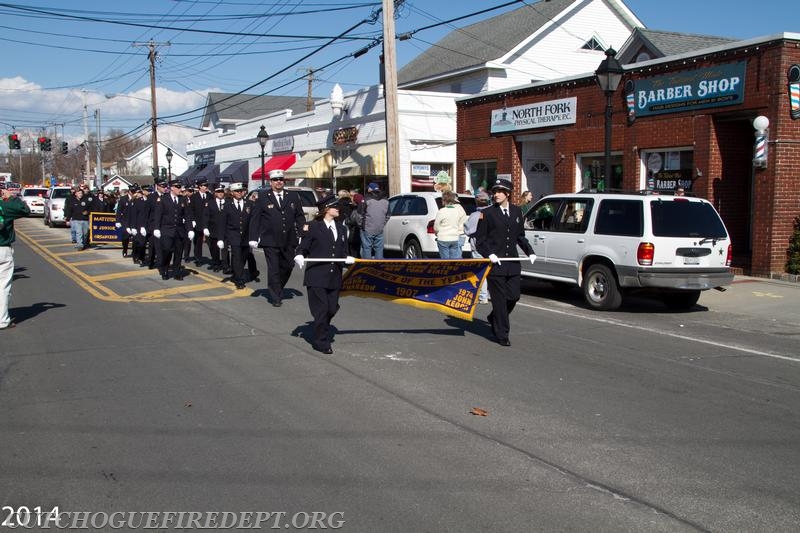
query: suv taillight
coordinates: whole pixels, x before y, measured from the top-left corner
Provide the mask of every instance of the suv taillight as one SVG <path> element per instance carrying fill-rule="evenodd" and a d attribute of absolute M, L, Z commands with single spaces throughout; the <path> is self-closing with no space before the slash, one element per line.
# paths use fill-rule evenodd
<path fill-rule="evenodd" d="M 430 234 L 435 234 L 434 227 L 435 220 L 430 220 L 427 225 L 427 233 Z"/>
<path fill-rule="evenodd" d="M 733 248 L 732 244 L 729 244 L 727 252 L 726 262 L 726 266 L 730 268 L 732 261 L 732 248 Z"/>
<path fill-rule="evenodd" d="M 639 244 L 637 251 L 637 260 L 639 265 L 644 266 L 652 266 L 654 257 L 654 244 L 644 242 Z"/>

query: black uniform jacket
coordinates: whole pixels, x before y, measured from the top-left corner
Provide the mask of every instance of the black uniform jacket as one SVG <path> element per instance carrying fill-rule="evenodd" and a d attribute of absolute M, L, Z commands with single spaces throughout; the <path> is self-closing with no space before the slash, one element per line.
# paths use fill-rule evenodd
<path fill-rule="evenodd" d="M 305 218 L 300 197 L 296 192 L 284 190 L 283 195 L 284 200 L 280 208 L 273 191 L 259 195 L 252 212 L 249 229 L 249 241 L 259 241 L 259 247 L 274 247 L 294 249 L 297 245 L 300 236 L 302 236 Z"/>
<path fill-rule="evenodd" d="M 117 223 L 121 223 L 124 228 L 133 227 L 129 225 L 128 221 L 129 219 L 128 215 L 128 211 L 133 202 L 134 198 L 126 194 L 120 197 L 117 205 L 115 218 Z"/>
<path fill-rule="evenodd" d="M 222 199 L 223 205 L 222 209 L 219 206 L 218 199 L 214 196 L 209 202 L 209 207 L 204 213 L 203 228 L 209 229 L 210 236 L 209 238 L 215 241 L 220 240 L 224 240 L 225 234 L 225 216 L 224 206 L 229 200 L 225 198 Z M 216 242 L 211 244 L 216 246 Z"/>
<path fill-rule="evenodd" d="M 500 275 L 505 276 L 521 274 L 521 265 L 519 261 L 502 261 L 503 257 L 518 257 L 517 244 L 528 255 L 533 254 L 533 249 L 526 237 L 524 231 L 522 210 L 517 206 L 509 204 L 509 217 L 505 216 L 499 206 L 495 204 L 481 211 L 482 217 L 479 221 L 476 233 L 477 250 L 484 258 L 488 258 L 490 254 L 495 254 L 501 261 L 501 264 L 494 264 L 489 275 Z"/>
<path fill-rule="evenodd" d="M 243 207 L 241 211 L 236 207 L 236 200 L 231 198 L 226 200 L 223 210 L 224 214 L 224 239 L 226 243 L 232 246 L 246 246 L 248 243 L 248 230 L 250 217 L 253 209 L 253 201 L 242 199 Z"/>
<path fill-rule="evenodd" d="M 192 219 L 197 223 L 194 227 L 196 234 L 199 234 L 205 228 L 207 228 L 206 223 L 208 219 L 208 215 L 212 202 L 216 201 L 216 200 L 212 192 L 206 192 L 204 196 L 198 191 L 192 194 L 190 203 L 192 210 Z"/>
<path fill-rule="evenodd" d="M 146 230 L 151 214 L 150 211 L 151 205 L 147 198 L 140 198 L 136 199 L 133 199 L 128 205 L 126 209 L 127 216 L 125 221 L 122 222 L 123 226 L 137 230 L 137 233 L 143 226 Z"/>
<path fill-rule="evenodd" d="M 160 229 L 162 238 L 178 236 L 186 239 L 188 231 L 192 230 L 192 214 L 191 209 L 186 197 L 179 196 L 175 197 L 178 201 L 174 202 L 170 194 L 165 194 L 155 200 L 155 211 L 154 215 L 155 229 Z"/>
<path fill-rule="evenodd" d="M 295 255 L 302 255 L 307 258 L 346 258 L 348 250 L 346 228 L 340 223 L 336 221 L 337 235 L 335 242 L 331 231 L 323 220 L 315 220 L 309 223 L 309 227 L 296 250 Z M 343 262 L 315 262 L 307 263 L 305 268 L 304 285 L 308 287 L 317 287 L 335 289 L 341 287 Z"/>

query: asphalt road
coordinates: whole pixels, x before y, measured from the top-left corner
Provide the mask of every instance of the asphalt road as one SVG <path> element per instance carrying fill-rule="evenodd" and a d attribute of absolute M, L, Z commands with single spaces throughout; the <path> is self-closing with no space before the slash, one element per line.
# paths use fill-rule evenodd
<path fill-rule="evenodd" d="M 526 282 L 523 299 L 512 315 L 511 348 L 491 343 L 484 305 L 472 323 L 372 299 L 342 298 L 332 357 L 313 352 L 305 338 L 310 318 L 299 275 L 290 280 L 296 295 L 277 310 L 266 302 L 263 279 L 242 295 L 207 276 L 165 281 L 122 260 L 119 250 L 92 250 L 71 255 L 65 230 L 45 230 L 36 219 L 18 222 L 17 271 L 11 308 L 18 326 L 0 334 L 0 505 L 98 513 L 146 511 L 286 513 L 287 518 L 261 525 L 282 529 L 304 513 L 339 513 L 344 523 L 326 522 L 344 531 L 796 531 L 800 520 L 800 286 L 739 277 L 729 291 L 704 293 L 694 311 L 674 314 L 656 302 L 633 298 L 617 313 L 596 313 L 585 308 L 577 291 L 560 292 L 544 284 Z M 475 407 L 486 411 L 486 417 L 470 414 Z"/>

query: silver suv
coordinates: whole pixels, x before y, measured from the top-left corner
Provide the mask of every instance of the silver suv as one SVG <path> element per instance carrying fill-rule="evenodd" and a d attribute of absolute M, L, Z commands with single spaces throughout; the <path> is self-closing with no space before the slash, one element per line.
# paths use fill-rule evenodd
<path fill-rule="evenodd" d="M 689 309 L 696 304 L 702 291 L 730 284 L 734 278 L 730 268 L 732 248 L 728 233 L 718 213 L 708 201 L 694 197 L 648 194 L 627 194 L 590 192 L 546 196 L 539 201 L 525 214 L 526 235 L 538 258 L 533 265 L 523 261 L 523 276 L 581 287 L 586 301 L 590 307 L 600 310 L 612 310 L 620 307 L 624 295 L 635 291 L 654 293 L 672 310 Z"/>
<path fill-rule="evenodd" d="M 442 207 L 441 194 L 436 192 L 412 192 L 389 198 L 389 218 L 384 229 L 384 249 L 401 252 L 405 258 L 438 257 L 438 248 L 433 227 L 437 211 Z M 476 204 L 473 196 L 466 194 L 459 194 L 459 202 L 469 216 L 476 208 Z M 466 253 L 471 251 L 467 240 L 462 251 Z"/>

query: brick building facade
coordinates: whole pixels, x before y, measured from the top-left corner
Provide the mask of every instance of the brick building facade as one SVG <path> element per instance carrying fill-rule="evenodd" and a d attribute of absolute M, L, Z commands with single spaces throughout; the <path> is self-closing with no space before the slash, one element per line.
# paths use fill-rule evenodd
<path fill-rule="evenodd" d="M 563 193 L 588 188 L 665 191 L 679 183 L 693 194 L 713 201 L 727 226 L 734 246 L 734 266 L 757 276 L 784 272 L 787 249 L 795 218 L 800 212 L 800 121 L 791 118 L 789 69 L 800 62 L 800 34 L 781 34 L 774 36 L 733 43 L 693 53 L 626 65 L 622 81 L 612 100 L 612 176 L 603 176 L 606 98 L 591 74 L 467 97 L 457 100 L 457 190 L 475 190 L 498 174 L 510 174 L 516 191 L 533 190 L 535 199 L 552 192 Z M 760 115 L 768 118 L 766 166 L 753 165 L 756 134 L 752 121 Z M 554 127 L 540 117 L 548 114 L 546 107 L 569 111 L 553 118 Z"/>

